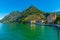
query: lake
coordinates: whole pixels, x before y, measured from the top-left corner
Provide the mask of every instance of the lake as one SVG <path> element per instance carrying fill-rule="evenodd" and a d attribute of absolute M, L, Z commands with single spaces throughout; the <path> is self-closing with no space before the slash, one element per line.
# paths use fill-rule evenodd
<path fill-rule="evenodd" d="M 60 31 L 56 29 L 58 28 L 51 26 L 45 26 L 32 24 L 6 24 L 0 23 L 0 40 L 60 40 Z"/>

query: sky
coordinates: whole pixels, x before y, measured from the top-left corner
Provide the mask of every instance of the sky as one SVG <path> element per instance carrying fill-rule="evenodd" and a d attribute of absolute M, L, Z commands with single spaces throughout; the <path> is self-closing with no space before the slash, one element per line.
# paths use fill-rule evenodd
<path fill-rule="evenodd" d="M 56 11 L 60 11 L 60 0 L 0 0 L 0 19 L 7 15 L 12 11 L 20 10 L 19 11 L 21 12 L 26 9 L 30 7 L 32 5 L 45 12 L 51 12 Z"/>

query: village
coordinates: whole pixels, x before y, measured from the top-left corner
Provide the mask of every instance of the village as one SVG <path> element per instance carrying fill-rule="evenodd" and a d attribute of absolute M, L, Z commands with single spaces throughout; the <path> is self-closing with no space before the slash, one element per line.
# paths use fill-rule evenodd
<path fill-rule="evenodd" d="M 45 24 L 43 23 L 51 24 L 49 23 L 53 24 L 54 22 L 55 20 L 56 22 L 56 16 L 57 18 L 56 13 L 52 14 L 50 14 L 47 18 L 47 20 L 35 20 L 35 19 L 30 22 L 34 24 L 37 23 L 38 23 Z M 59 20 L 58 23 L 59 24 L 60 24 Z"/>

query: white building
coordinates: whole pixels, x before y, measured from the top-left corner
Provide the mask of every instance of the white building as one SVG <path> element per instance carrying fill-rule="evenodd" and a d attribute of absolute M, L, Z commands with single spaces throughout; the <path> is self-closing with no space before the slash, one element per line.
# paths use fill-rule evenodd
<path fill-rule="evenodd" d="M 56 19 L 56 14 L 54 13 L 55 14 L 50 14 L 47 18 L 47 22 L 50 23 L 55 21 Z"/>
<path fill-rule="evenodd" d="M 36 20 L 32 20 L 31 23 L 31 24 L 35 24 L 36 22 Z"/>

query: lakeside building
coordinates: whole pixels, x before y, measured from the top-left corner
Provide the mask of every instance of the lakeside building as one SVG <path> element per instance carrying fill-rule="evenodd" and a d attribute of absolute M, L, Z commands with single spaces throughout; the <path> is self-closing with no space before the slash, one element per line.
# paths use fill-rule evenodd
<path fill-rule="evenodd" d="M 44 20 L 31 20 L 31 24 L 43 24 L 44 22 Z"/>
<path fill-rule="evenodd" d="M 44 17 L 43 16 L 41 17 L 42 16 L 37 16 L 36 18 L 34 15 L 31 21 L 30 20 L 31 24 L 43 24 L 44 23 L 44 19 L 43 21 Z"/>
<path fill-rule="evenodd" d="M 50 14 L 47 18 L 47 22 L 49 23 L 53 23 L 56 19 L 56 13 L 52 14 Z"/>
<path fill-rule="evenodd" d="M 36 20 L 31 20 L 31 24 L 36 24 Z"/>

